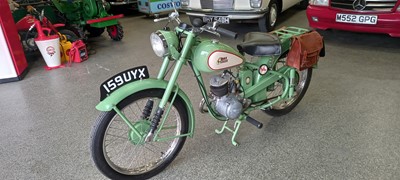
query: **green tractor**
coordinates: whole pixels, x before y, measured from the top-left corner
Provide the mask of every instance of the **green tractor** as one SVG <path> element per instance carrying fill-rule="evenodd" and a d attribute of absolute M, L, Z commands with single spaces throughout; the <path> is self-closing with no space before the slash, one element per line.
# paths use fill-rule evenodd
<path fill-rule="evenodd" d="M 119 23 L 117 19 L 123 17 L 123 14 L 115 15 L 111 15 L 106 12 L 110 7 L 109 3 L 104 0 L 52 0 L 54 5 L 65 17 L 67 26 L 71 29 L 82 38 L 86 40 L 86 31 L 89 32 L 89 37 L 95 37 L 99 36 L 107 29 L 108 33 L 112 40 L 119 41 L 123 38 L 123 28 Z"/>

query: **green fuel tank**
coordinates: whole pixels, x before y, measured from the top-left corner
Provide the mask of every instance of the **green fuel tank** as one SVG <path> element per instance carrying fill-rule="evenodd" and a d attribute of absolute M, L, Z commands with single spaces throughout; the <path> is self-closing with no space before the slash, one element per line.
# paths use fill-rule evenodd
<path fill-rule="evenodd" d="M 205 72 L 210 72 L 223 70 L 231 68 L 243 64 L 245 60 L 243 56 L 236 50 L 229 46 L 214 39 L 210 40 L 206 40 L 202 42 L 198 45 L 194 51 L 193 55 L 192 60 L 193 65 L 200 71 Z"/>

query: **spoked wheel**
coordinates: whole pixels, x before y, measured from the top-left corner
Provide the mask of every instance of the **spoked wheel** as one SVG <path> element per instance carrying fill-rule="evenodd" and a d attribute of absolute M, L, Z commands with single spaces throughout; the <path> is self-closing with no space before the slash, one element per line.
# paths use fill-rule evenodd
<path fill-rule="evenodd" d="M 258 22 L 259 28 L 261 32 L 268 32 L 274 30 L 278 15 L 279 12 L 276 0 L 271 0 L 269 5 L 269 9 L 263 17 L 258 20 Z"/>
<path fill-rule="evenodd" d="M 294 96 L 292 98 L 284 100 L 279 101 L 275 104 L 269 108 L 264 110 L 264 112 L 272 116 L 279 116 L 284 115 L 290 112 L 301 100 L 305 94 L 307 90 L 311 80 L 312 72 L 312 68 L 311 68 L 300 71 L 296 70 L 296 76 L 295 83 L 297 84 L 295 88 Z M 284 88 L 284 84 L 278 81 L 272 86 L 274 87 L 269 87 L 267 90 L 267 95 L 268 99 L 273 100 L 283 93 Z M 287 59 L 283 58 L 275 65 L 275 70 L 278 69 L 283 66 L 286 60 Z"/>
<path fill-rule="evenodd" d="M 107 27 L 107 31 L 111 39 L 116 40 L 114 41 L 118 41 L 122 40 L 124 32 L 123 29 L 123 27 L 119 24 L 111 26 L 109 26 Z"/>
<path fill-rule="evenodd" d="M 98 118 L 91 134 L 91 152 L 93 160 L 99 170 L 107 177 L 113 179 L 147 179 L 159 173 L 170 164 L 180 151 L 184 144 L 186 137 L 174 138 L 156 142 L 145 142 L 144 140 L 150 127 L 150 121 L 158 107 L 158 104 L 163 94 L 164 90 L 158 89 L 153 89 L 136 93 L 128 97 L 118 104 L 118 107 L 132 123 L 134 127 L 138 130 L 140 135 L 133 132 L 115 111 L 103 112 Z M 187 133 L 188 129 L 188 116 L 183 102 L 177 97 L 160 132 L 157 137 L 162 138 L 176 136 Z M 154 104 L 149 118 L 143 119 L 141 118 L 143 110 L 149 99 L 153 100 Z M 170 105 L 168 101 L 166 108 Z M 158 127 L 160 128 L 162 121 Z"/>

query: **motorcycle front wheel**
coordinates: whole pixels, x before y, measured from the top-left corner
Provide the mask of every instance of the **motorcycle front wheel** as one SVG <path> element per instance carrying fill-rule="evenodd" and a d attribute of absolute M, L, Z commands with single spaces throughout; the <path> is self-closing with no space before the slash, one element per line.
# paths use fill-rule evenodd
<path fill-rule="evenodd" d="M 106 176 L 111 179 L 147 179 L 159 173 L 163 170 L 173 161 L 180 151 L 185 143 L 186 137 L 172 138 L 171 139 L 157 142 L 154 141 L 148 142 L 141 141 L 140 138 L 146 136 L 150 126 L 150 121 L 158 107 L 158 104 L 165 90 L 157 89 L 152 89 L 133 94 L 129 96 L 122 101 L 117 106 L 125 115 L 142 136 L 135 135 L 132 131 L 122 119 L 115 111 L 104 112 L 100 114 L 92 130 L 91 137 L 91 153 L 93 161 L 99 170 Z M 188 117 L 186 109 L 183 102 L 179 97 L 172 104 L 171 109 L 161 130 L 158 134 L 158 138 L 163 138 L 182 135 L 188 133 Z M 149 118 L 143 119 L 141 117 L 144 108 L 149 99 L 153 100 L 154 104 Z M 169 107 L 170 100 L 165 107 Z M 161 121 L 157 128 L 163 123 Z M 166 114 L 164 113 L 162 120 Z"/>
<path fill-rule="evenodd" d="M 296 83 L 294 95 L 292 98 L 279 101 L 271 106 L 271 107 L 264 110 L 263 111 L 269 115 L 274 116 L 281 116 L 286 114 L 293 110 L 298 104 L 304 96 L 307 90 L 311 80 L 312 74 L 312 68 L 308 68 L 301 71 L 297 70 L 296 71 L 296 76 L 295 83 Z M 276 98 L 283 93 L 284 87 L 283 83 L 279 81 L 277 81 L 273 86 L 268 88 L 267 91 L 267 96 L 270 101 L 274 100 Z M 275 66 L 275 70 L 285 65 L 286 59 L 286 57 L 279 60 Z"/>

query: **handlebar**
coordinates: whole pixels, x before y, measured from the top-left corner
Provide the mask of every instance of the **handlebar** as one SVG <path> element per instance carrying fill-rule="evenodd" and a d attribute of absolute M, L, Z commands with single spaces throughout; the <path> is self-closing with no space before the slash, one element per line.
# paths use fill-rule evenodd
<path fill-rule="evenodd" d="M 208 32 L 212 34 L 214 34 L 218 36 L 222 35 L 233 39 L 236 39 L 238 35 L 236 34 L 238 33 L 225 29 L 226 28 L 219 27 L 217 22 L 213 22 L 213 25 L 207 24 L 199 28 L 200 30 Z"/>
<path fill-rule="evenodd" d="M 154 19 L 154 22 L 158 22 L 166 20 L 170 21 L 175 20 L 179 25 L 181 22 L 179 18 L 179 13 L 176 11 L 172 12 L 168 15 L 168 17 Z"/>
<path fill-rule="evenodd" d="M 169 17 L 163 17 L 165 18 L 160 18 L 154 19 L 154 22 L 158 22 L 166 20 L 169 20 Z"/>
<path fill-rule="evenodd" d="M 237 33 L 223 28 L 218 26 L 218 22 L 213 22 L 212 25 L 208 24 L 206 24 L 201 27 L 198 27 L 197 25 L 198 29 L 201 30 L 197 32 L 202 33 L 200 32 L 205 31 L 214 34 L 218 36 L 222 35 L 233 39 L 236 39 L 238 35 L 237 34 Z M 171 12 L 168 17 L 154 19 L 154 22 L 158 22 L 168 20 L 169 22 L 173 20 L 174 20 L 179 24 L 181 24 L 181 22 L 179 18 L 179 13 L 176 11 L 172 12 Z M 200 21 L 198 23 L 199 25 L 203 23 L 200 19 L 195 19 L 194 21 L 196 20 Z M 196 25 L 194 25 L 195 27 L 196 27 Z"/>
<path fill-rule="evenodd" d="M 221 27 L 217 27 L 215 31 L 222 35 L 226 36 L 233 39 L 236 39 L 238 35 L 237 33 L 223 28 Z"/>

